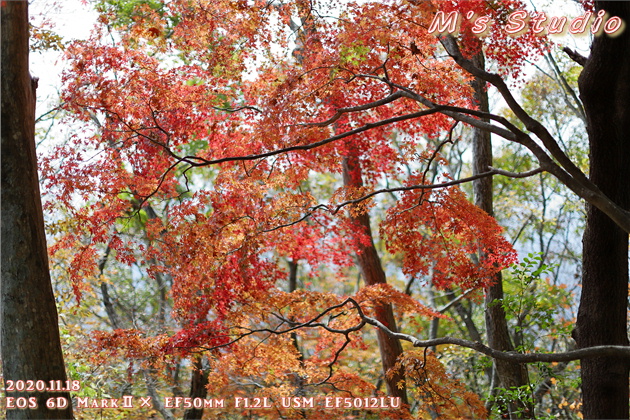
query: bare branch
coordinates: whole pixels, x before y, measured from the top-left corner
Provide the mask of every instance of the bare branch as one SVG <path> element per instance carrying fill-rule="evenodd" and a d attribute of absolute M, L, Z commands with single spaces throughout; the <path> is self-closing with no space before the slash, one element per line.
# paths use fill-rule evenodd
<path fill-rule="evenodd" d="M 340 203 L 332 209 L 328 205 L 322 204 L 309 208 L 307 212 L 297 219 L 284 224 L 261 230 L 262 233 L 270 232 L 292 226 L 307 219 L 319 210 L 325 210 L 332 214 L 336 214 L 344 207 L 362 202 L 380 194 L 417 190 L 426 190 L 444 188 L 470 182 L 482 178 L 495 175 L 500 175 L 515 178 L 525 178 L 543 172 L 543 168 L 537 168 L 530 171 L 519 173 L 511 172 L 491 167 L 489 171 L 474 175 L 469 177 L 433 184 L 419 184 L 401 187 L 385 188 L 373 191 L 363 196 Z"/>
<path fill-rule="evenodd" d="M 444 188 L 470 182 L 479 179 L 495 175 L 501 175 L 516 178 L 524 178 L 534 175 L 543 171 L 543 168 L 538 168 L 531 171 L 520 173 L 514 173 L 494 168 L 490 168 L 491 170 L 468 177 L 463 178 L 456 180 L 433 184 L 420 184 L 402 187 L 386 188 L 377 190 L 356 199 L 346 201 L 336 206 L 332 213 L 335 214 L 343 207 L 361 202 L 379 194 L 415 190 L 419 189 L 423 190 Z"/>
<path fill-rule="evenodd" d="M 556 76 L 554 79 L 561 86 L 566 105 L 574 112 L 586 125 L 587 121 L 586 113 L 580 100 L 574 89 L 570 86 L 561 71 L 556 61 L 551 53 L 549 53 L 544 56 L 553 69 Z M 569 95 L 573 101 L 573 103 L 568 99 Z"/>
<path fill-rule="evenodd" d="M 461 294 L 447 303 L 447 304 L 437 310 L 437 312 L 442 313 L 446 312 L 448 310 L 453 306 L 455 305 L 468 296 L 468 295 L 476 290 L 471 288 L 466 290 Z"/>
<path fill-rule="evenodd" d="M 589 184 L 587 177 L 570 159 L 559 146 L 553 137 L 541 123 L 530 116 L 520 105 L 514 97 L 505 82 L 500 76 L 478 68 L 474 64 L 470 59 L 466 59 L 461 53 L 455 39 L 451 36 L 441 37 L 440 40 L 450 56 L 465 70 L 472 75 L 488 82 L 495 86 L 506 102 L 509 107 L 530 132 L 534 133 L 540 139 L 551 154 L 569 174 L 581 183 Z"/>
<path fill-rule="evenodd" d="M 569 47 L 565 47 L 561 50 L 563 51 L 574 61 L 578 64 L 582 66 L 584 66 L 585 65 L 588 58 L 569 48 Z"/>
<path fill-rule="evenodd" d="M 529 171 L 519 173 L 511 172 L 492 167 L 490 167 L 491 171 L 498 175 L 501 175 L 512 178 L 524 178 L 532 176 L 540 173 L 544 170 L 540 167 Z"/>
<path fill-rule="evenodd" d="M 292 332 L 302 328 L 323 328 L 330 332 L 347 335 L 352 332 L 361 330 L 366 323 L 363 320 L 356 325 L 346 329 L 335 329 L 322 322 L 318 322 L 322 317 L 336 309 L 340 309 L 350 303 L 356 306 L 358 305 L 353 299 L 349 298 L 340 303 L 329 307 L 314 317 L 307 321 L 302 323 L 298 323 L 274 314 L 277 318 L 281 320 L 283 324 L 285 323 L 291 326 L 284 329 L 278 329 L 281 325 L 273 329 L 269 328 L 251 329 L 244 327 L 233 327 L 232 329 L 240 330 L 245 332 L 234 334 L 237 336 L 226 343 L 209 348 L 201 346 L 199 347 L 204 350 L 213 350 L 224 347 L 228 347 L 246 337 L 259 333 L 266 333 L 276 335 L 280 335 Z"/>
<path fill-rule="evenodd" d="M 313 143 L 291 146 L 262 153 L 242 156 L 233 156 L 211 160 L 195 157 L 201 161 L 193 166 L 204 166 L 236 161 L 243 161 L 256 160 L 294 151 L 309 150 L 314 149 L 335 141 L 367 131 L 371 129 L 399 122 L 418 118 L 443 111 L 439 106 L 435 108 L 424 110 L 413 113 L 390 118 L 372 123 L 367 123 L 360 127 Z M 187 155 L 187 159 L 194 158 Z"/>
<path fill-rule="evenodd" d="M 461 67 L 472 75 L 480 78 L 490 83 L 496 87 L 510 108 L 528 130 L 533 133 L 540 139 L 555 161 L 551 159 L 549 155 L 525 133 L 513 126 L 507 130 L 464 116 L 453 113 L 446 107 L 443 113 L 455 119 L 489 131 L 510 140 L 522 144 L 530 149 L 538 159 L 542 168 L 546 171 L 551 173 L 580 197 L 606 214 L 625 231 L 630 233 L 630 212 L 611 200 L 576 166 L 564 152 L 553 137 L 541 123 L 530 116 L 520 105 L 513 96 L 503 79 L 498 75 L 480 69 L 462 55 L 455 40 L 451 35 L 439 39 L 449 54 Z M 470 110 L 460 110 L 458 112 L 482 117 L 481 113 Z M 490 114 L 483 116 L 499 121 L 500 117 Z M 410 91 L 410 95 L 427 100 Z"/>
<path fill-rule="evenodd" d="M 608 356 L 609 357 L 618 357 L 630 359 L 630 347 L 610 345 L 608 346 L 597 346 L 560 353 L 529 353 L 505 352 L 493 349 L 481 343 L 468 340 L 450 337 L 444 337 L 428 340 L 421 340 L 411 335 L 402 333 L 393 332 L 388 328 L 377 320 L 365 315 L 360 311 L 358 311 L 361 318 L 367 323 L 383 330 L 390 336 L 412 343 L 414 347 L 426 348 L 449 344 L 469 348 L 496 359 L 509 361 L 517 363 L 530 363 L 543 362 L 547 363 L 556 362 L 564 362 L 589 358 Z"/>
<path fill-rule="evenodd" d="M 228 108 L 213 106 L 212 108 L 216 110 L 225 112 L 229 113 L 233 113 L 244 110 L 251 110 L 255 111 L 259 113 L 262 113 L 262 111 L 256 107 L 252 106 L 242 106 L 235 108 Z"/>
<path fill-rule="evenodd" d="M 332 117 L 325 121 L 317 123 L 312 123 L 300 124 L 304 126 L 309 126 L 324 127 L 334 123 L 336 121 L 343 115 L 347 113 L 356 112 L 372 109 L 392 102 L 402 97 L 406 97 L 405 93 L 401 91 L 396 91 L 398 92 L 393 93 L 382 99 L 361 105 L 353 107 L 340 108 L 336 110 L 336 112 Z"/>

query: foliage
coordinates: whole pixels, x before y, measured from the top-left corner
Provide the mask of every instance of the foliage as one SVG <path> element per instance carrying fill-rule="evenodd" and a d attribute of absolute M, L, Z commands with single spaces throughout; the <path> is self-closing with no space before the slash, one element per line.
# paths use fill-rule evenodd
<path fill-rule="evenodd" d="M 232 1 L 105 1 L 99 2 L 100 20 L 92 39 L 68 45 L 63 99 L 68 118 L 83 125 L 67 142 L 46 154 L 41 165 L 47 196 L 46 211 L 59 216 L 50 226 L 56 241 L 50 250 L 59 271 L 60 287 L 71 288 L 80 307 L 96 307 L 99 296 L 104 308 L 92 312 L 103 320 L 79 333 L 83 356 L 72 362 L 74 376 L 86 378 L 86 366 L 113 365 L 108 381 L 125 372 L 135 392 L 149 392 L 150 382 L 165 395 L 182 395 L 181 385 L 190 375 L 193 362 L 202 353 L 211 398 L 262 397 L 277 403 L 272 409 L 212 410 L 212 416 L 329 417 L 364 418 L 355 410 L 299 410 L 276 405 L 283 397 L 380 397 L 383 374 L 374 361 L 375 333 L 362 323 L 362 316 L 377 317 L 379 305 L 393 305 L 400 329 L 426 335 L 431 322 L 441 321 L 444 329 L 458 329 L 425 294 L 434 288 L 451 296 L 457 293 L 470 322 L 480 293 L 497 273 L 516 262 L 516 254 L 495 219 L 473 206 L 460 188 L 446 156 L 458 147 L 450 119 L 425 104 L 430 101 L 452 107 L 475 108 L 468 75 L 445 58 L 441 45 L 425 31 L 436 9 L 468 8 L 500 19 L 523 4 L 511 1 L 495 7 L 486 2 L 368 2 L 364 3 Z M 484 359 L 457 360 L 407 348 L 396 367 L 404 372 L 416 405 L 370 412 L 375 417 L 487 417 L 481 396 L 468 390 L 459 376 L 487 373 Z M 565 336 L 566 324 L 554 330 L 558 304 L 569 305 L 569 294 L 539 278 L 546 270 L 527 259 L 511 278 L 514 291 L 504 302 L 522 351 L 536 349 L 542 332 Z M 485 40 L 485 51 L 505 75 L 519 76 L 525 60 L 546 49 L 543 38 L 506 38 L 497 30 Z M 353 286 L 355 254 L 374 237 L 388 269 L 389 284 L 366 287 Z M 341 162 L 352 154 L 358 155 L 363 187 L 343 187 Z M 468 56 L 483 46 L 464 26 L 460 40 Z M 377 235 L 356 224 L 355 217 L 371 214 L 378 223 Z M 425 290 L 401 292 L 401 280 L 424 279 Z M 287 290 L 291 274 L 286 263 L 299 267 L 298 289 Z M 526 101 L 535 102 L 536 85 L 523 93 Z M 515 201 L 531 193 L 524 186 Z"/>

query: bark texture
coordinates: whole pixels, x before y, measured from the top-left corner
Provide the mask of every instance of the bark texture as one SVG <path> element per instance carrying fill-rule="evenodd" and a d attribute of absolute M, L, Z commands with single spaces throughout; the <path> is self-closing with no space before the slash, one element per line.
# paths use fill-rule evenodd
<path fill-rule="evenodd" d="M 590 151 L 590 179 L 612 200 L 627 210 L 630 206 L 630 33 L 627 26 L 622 36 L 613 38 L 606 36 L 595 37 L 589 57 L 579 80 L 580 96 L 586 112 Z M 576 325 L 573 335 L 579 348 L 601 345 L 628 345 L 627 328 L 628 293 L 628 235 L 606 215 L 591 205 L 587 205 L 587 219 L 583 242 L 582 290 Z M 629 386 L 629 363 L 621 359 L 604 357 L 582 360 L 581 367 L 584 418 L 629 418 L 628 402 Z M 628 24 L 630 20 L 630 2 L 596 2 L 597 10 L 604 9 L 612 16 L 619 16 Z"/>
<path fill-rule="evenodd" d="M 1 175 L 1 260 L 0 309 L 2 367 L 5 381 L 9 380 L 60 381 L 65 384 L 66 376 L 58 328 L 58 317 L 50 277 L 38 178 L 34 134 L 35 91 L 37 82 L 30 77 L 28 66 L 28 3 L 24 1 L 2 2 L 1 11 L 1 118 L 2 122 L 1 145 L 2 164 Z M 56 397 L 66 397 L 69 403 L 69 393 L 7 393 L 8 397 L 37 397 L 37 408 L 7 410 L 7 419 L 72 419 L 72 405 L 68 403 L 68 408 L 51 410 L 46 407 L 46 399 Z"/>
<path fill-rule="evenodd" d="M 394 368 L 398 358 L 402 353 L 402 345 L 398 339 L 390 337 L 384 331 L 377 329 L 377 335 L 388 394 L 394 397 L 400 397 L 402 404 L 408 404 L 404 373 L 396 371 L 391 379 L 387 372 Z M 357 255 L 358 263 L 363 277 L 367 285 L 383 284 L 387 282 L 385 274 L 381 264 L 380 258 L 374 245 L 372 238 L 369 215 L 367 212 L 359 215 L 351 216 L 354 222 L 361 227 L 363 231 L 369 238 L 369 244 L 360 244 Z M 350 152 L 343 160 L 343 168 L 344 186 L 349 187 L 363 187 L 362 174 L 359 159 L 355 153 Z M 384 324 L 392 331 L 397 331 L 393 310 L 391 304 L 375 307 L 375 318 Z"/>
<path fill-rule="evenodd" d="M 495 275 L 493 284 L 485 289 L 485 321 L 489 346 L 495 350 L 508 351 L 514 351 L 507 323 L 505 311 L 500 303 L 503 299 L 503 291 L 502 276 L 500 272 Z M 478 174 L 488 171 L 493 162 L 490 132 L 479 129 L 473 129 L 473 173 Z M 525 365 L 501 360 L 494 360 L 495 365 L 499 380 L 499 387 L 507 389 L 525 386 L 529 384 L 527 369 Z M 493 217 L 493 184 L 492 177 L 484 177 L 473 182 L 475 205 Z M 503 415 L 509 418 L 530 418 L 533 412 L 532 407 L 527 403 L 520 401 L 512 401 L 507 407 L 503 408 Z M 481 111 L 489 112 L 488 94 L 485 88 L 485 81 L 475 77 L 472 83 L 474 90 L 475 99 Z M 474 64 L 480 69 L 484 69 L 485 65 L 483 53 L 479 53 L 473 59 Z"/>
<path fill-rule="evenodd" d="M 204 369 L 202 356 L 198 356 L 195 360 L 192 373 L 190 393 L 189 395 L 191 399 L 199 398 L 204 399 L 207 397 L 207 390 L 209 370 Z M 204 408 L 191 408 L 186 410 L 183 419 L 186 420 L 199 420 L 203 418 Z"/>

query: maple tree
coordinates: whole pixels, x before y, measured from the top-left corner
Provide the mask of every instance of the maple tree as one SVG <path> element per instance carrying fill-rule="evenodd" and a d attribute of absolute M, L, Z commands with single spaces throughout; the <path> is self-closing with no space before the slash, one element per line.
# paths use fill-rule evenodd
<path fill-rule="evenodd" d="M 449 375 L 434 352 L 409 349 L 400 341 L 426 348 L 451 343 L 469 347 L 520 368 L 523 362 L 576 360 L 606 354 L 616 356 L 628 353 L 619 347 L 590 348 L 597 345 L 626 344 L 606 336 L 597 341 L 579 337 L 598 325 L 578 317 L 578 345 L 587 349 L 561 354 L 511 354 L 509 348 L 450 338 L 421 339 L 419 316 L 438 319 L 443 316 L 387 283 L 380 254 L 396 256 L 398 268 L 409 278 L 427 278 L 433 287 L 462 296 L 501 284 L 498 274 L 516 261 L 516 254 L 491 216 L 492 206 L 473 206 L 458 185 L 499 175 L 517 178 L 548 172 L 609 218 L 621 241 L 630 224 L 624 202 L 597 186 L 571 161 L 547 129 L 520 106 L 504 80 L 518 75 L 525 60 L 545 51 L 546 39 L 528 33 L 513 39 L 497 28 L 481 43 L 464 20 L 459 38 L 432 36 L 427 30 L 436 11 L 468 10 L 502 21 L 509 11 L 525 7 L 519 2 L 419 2 L 344 4 L 304 1 L 282 3 L 217 1 L 102 2 L 100 21 L 92 39 L 69 46 L 64 96 L 65 109 L 86 128 L 48 155 L 42 166 L 49 197 L 46 210 L 66 215 L 52 226 L 58 239 L 50 252 L 62 258 L 74 254 L 64 265 L 77 299 L 87 298 L 98 285 L 111 330 L 92 334 L 92 361 L 118 357 L 135 362 L 149 384 L 170 366 L 194 366 L 193 382 L 213 396 L 258 396 L 281 402 L 282 397 L 320 395 L 370 397 L 376 393 L 373 377 L 383 377 L 389 394 L 424 402 L 412 415 L 485 417 L 487 413 L 478 395 L 463 392 L 463 384 Z M 527 148 L 540 165 L 517 173 L 482 163 L 471 176 L 458 178 L 447 172 L 446 149 L 455 142 L 453 119 Z M 105 265 L 114 264 L 146 279 L 142 292 L 155 297 L 147 320 L 121 321 L 123 305 L 109 298 Z M 377 327 L 384 375 L 358 367 L 353 356 L 369 350 L 369 325 Z M 515 123 L 478 105 L 485 84 L 494 85 L 520 123 Z M 592 417 L 609 412 L 597 411 L 600 396 L 588 394 L 603 377 L 593 372 L 583 378 L 585 414 Z M 283 407 L 283 415 L 315 418 L 332 414 Z M 346 287 L 356 258 L 365 288 Z M 486 58 L 496 63 L 499 73 L 488 72 L 474 57 L 484 45 Z M 379 415 L 411 416 L 407 406 L 374 412 Z M 374 231 L 368 213 L 373 206 L 385 207 Z M 500 308 L 501 295 L 488 294 L 487 308 Z M 297 288 L 297 269 L 311 281 Z M 614 385 L 627 402 L 627 383 Z M 528 416 L 525 404 L 509 415 Z M 154 407 L 166 418 L 173 415 L 164 407 Z M 604 46 L 613 40 L 602 36 L 597 42 Z M 628 373 L 624 357 L 617 368 Z M 272 417 L 278 408 L 259 411 Z"/>

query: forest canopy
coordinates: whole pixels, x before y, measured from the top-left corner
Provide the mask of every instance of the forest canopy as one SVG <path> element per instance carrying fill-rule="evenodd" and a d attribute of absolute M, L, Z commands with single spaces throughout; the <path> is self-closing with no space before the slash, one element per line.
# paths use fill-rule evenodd
<path fill-rule="evenodd" d="M 68 380 L 82 384 L 72 395 L 76 418 L 353 418 L 628 418 L 627 251 L 630 216 L 625 181 L 610 181 L 610 170 L 626 180 L 630 146 L 623 143 L 627 130 L 627 59 L 611 58 L 630 48 L 623 26 L 629 7 L 602 2 L 578 4 L 566 21 L 571 35 L 582 22 L 593 39 L 590 53 L 539 29 L 558 32 L 558 12 L 538 13 L 521 1 L 370 1 L 94 0 L 98 19 L 89 39 L 62 43 L 54 33 L 39 29 L 31 33 L 33 48 L 61 48 L 64 55 L 59 105 L 38 119 L 39 167 L 52 282 L 56 297 Z M 529 17 L 527 31 L 515 27 L 523 13 Z M 41 123 L 67 127 L 53 136 Z"/>

